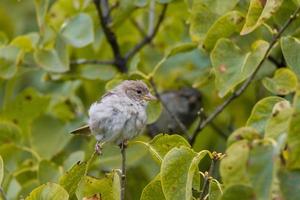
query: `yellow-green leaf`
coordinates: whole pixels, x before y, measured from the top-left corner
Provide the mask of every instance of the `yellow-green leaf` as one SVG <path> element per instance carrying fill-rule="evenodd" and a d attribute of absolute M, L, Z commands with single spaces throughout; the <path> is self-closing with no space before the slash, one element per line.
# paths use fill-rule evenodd
<path fill-rule="evenodd" d="M 90 198 L 94 196 L 101 195 L 101 199 L 108 200 L 120 200 L 120 179 L 118 173 L 114 171 L 114 172 L 107 174 L 104 178 L 100 179 L 95 178 L 88 176 L 83 177 L 76 192 L 76 195 L 78 199 Z"/>
<path fill-rule="evenodd" d="M 234 44 L 231 40 L 222 38 L 217 43 L 215 47 L 210 54 L 212 65 L 214 69 L 216 77 L 216 86 L 219 92 L 219 96 L 223 97 L 231 91 L 240 83 L 251 75 L 257 67 L 263 58 L 269 46 L 267 42 L 260 40 L 257 41 L 252 44 L 252 48 L 250 52 L 245 52 L 241 50 L 238 46 Z"/>
<path fill-rule="evenodd" d="M 300 58 L 297 52 L 299 52 L 300 50 L 300 40 L 294 37 L 288 36 L 286 37 L 281 38 L 281 46 L 283 54 L 288 66 L 289 67 L 296 73 L 299 78 L 300 76 Z"/>
<path fill-rule="evenodd" d="M 77 189 L 80 182 L 84 177 L 86 173 L 87 167 L 87 163 L 85 162 L 78 162 L 68 171 L 60 178 L 59 183 L 67 192 L 68 190 L 69 196 L 70 194 L 71 198 Z"/>
<path fill-rule="evenodd" d="M 300 155 L 300 137 L 299 133 L 300 131 L 300 90 L 298 87 L 296 93 L 294 97 L 293 108 L 294 109 L 289 126 L 287 142 L 288 148 L 288 161 L 287 159 L 288 168 L 293 169 L 299 169 L 300 167 L 300 161 L 299 157 Z"/>
<path fill-rule="evenodd" d="M 94 35 L 93 22 L 91 18 L 88 14 L 82 13 L 80 13 L 72 18 L 64 24 L 61 30 L 61 33 L 63 37 L 67 42 L 73 46 L 78 48 L 83 47 L 93 42 L 94 40 Z"/>
<path fill-rule="evenodd" d="M 222 38 L 223 37 L 225 38 L 230 36 L 231 35 L 235 32 L 239 32 L 241 29 L 242 25 L 244 21 L 244 17 L 243 14 L 237 11 L 231 11 L 222 16 L 214 22 L 214 23 L 207 32 L 206 36 L 205 36 L 203 44 L 203 48 L 207 50 L 212 50 L 216 43 L 218 39 Z"/>
<path fill-rule="evenodd" d="M 57 184 L 53 183 L 46 183 L 48 184 L 44 184 L 33 190 L 25 200 L 67 200 L 69 199 L 69 195 L 64 188 Z"/>
<path fill-rule="evenodd" d="M 161 184 L 160 175 L 157 175 L 143 190 L 140 200 L 166 200 L 165 196 L 164 198 L 164 193 L 163 193 Z"/>
<path fill-rule="evenodd" d="M 275 13 L 281 5 L 283 1 L 284 0 L 268 0 L 264 1 L 260 0 L 251 0 L 246 18 L 246 21 L 241 32 L 241 35 L 244 35 L 250 33 L 262 24 L 273 15 L 274 11 Z"/>
<path fill-rule="evenodd" d="M 275 104 L 281 101 L 286 100 L 280 97 L 268 97 L 266 98 L 265 98 L 256 103 L 256 104 L 253 108 L 250 116 L 247 121 L 246 126 L 249 126 L 254 128 L 262 135 L 263 135 L 267 121 L 269 120 L 272 115 L 272 111 Z"/>
<path fill-rule="evenodd" d="M 192 192 L 193 178 L 195 174 L 196 170 L 198 170 L 198 165 L 201 160 L 205 155 L 209 153 L 208 151 L 202 151 L 198 153 L 189 148 L 183 146 L 179 148 L 176 147 L 169 151 L 164 158 L 161 167 L 161 181 L 162 187 L 166 200 L 184 200 L 182 199 L 190 200 L 192 197 Z"/>
<path fill-rule="evenodd" d="M 294 73 L 294 72 L 286 68 L 283 68 L 276 70 L 275 74 L 273 78 L 265 78 L 263 81 L 263 83 L 266 89 L 275 94 L 282 95 L 286 95 L 290 93 L 295 91 L 297 86 L 297 77 Z"/>

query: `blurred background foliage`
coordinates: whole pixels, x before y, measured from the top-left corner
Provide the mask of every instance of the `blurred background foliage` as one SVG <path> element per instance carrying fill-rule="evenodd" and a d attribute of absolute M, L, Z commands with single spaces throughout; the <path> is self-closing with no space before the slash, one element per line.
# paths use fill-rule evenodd
<path fill-rule="evenodd" d="M 299 4 L 298 0 L 228 0 L 224 1 L 212 0 L 112 0 L 108 2 L 112 8 L 109 27 L 117 37 L 121 55 L 125 55 L 153 29 L 164 6 L 168 4 L 167 11 L 156 35 L 149 43 L 126 62 L 128 73 L 123 73 L 113 64 L 97 63 L 93 61 L 112 61 L 114 57 L 99 20 L 93 0 L 0 0 L 0 152 L 3 162 L 0 166 L 0 177 L 1 191 L 9 200 L 26 198 L 33 189 L 34 191 L 28 199 L 39 199 L 41 193 L 47 191 L 48 199 L 81 199 L 89 195 L 100 193 L 103 199 L 118 199 L 111 191 L 118 191 L 118 178 L 116 169 L 120 169 L 120 155 L 118 147 L 109 144 L 104 147 L 102 157 L 94 160 L 90 159 L 94 149 L 95 139 L 87 137 L 70 135 L 69 132 L 87 121 L 87 111 L 91 103 L 99 99 L 106 91 L 124 79 L 144 79 L 148 84 L 152 75 L 159 92 L 176 91 L 185 87 L 193 88 L 200 92 L 201 105 L 206 115 L 210 113 L 242 82 L 247 79 L 262 59 L 273 37 L 289 18 Z M 273 157 L 282 158 L 284 164 L 288 153 L 286 143 L 287 124 L 282 126 L 281 121 L 290 121 L 291 113 L 298 109 L 297 99 L 293 100 L 296 89 L 298 97 L 299 65 L 299 29 L 300 19 L 296 19 L 283 34 L 284 38 L 276 44 L 256 76 L 254 81 L 240 97 L 222 111 L 212 125 L 208 125 L 201 131 L 192 145 L 193 153 L 187 142 L 180 142 L 183 138 L 167 138 L 161 135 L 156 138 L 162 145 L 165 138 L 173 147 L 186 146 L 179 149 L 184 154 L 191 155 L 202 150 L 225 152 L 227 147 L 227 157 L 222 162 L 219 174 L 219 161 L 212 175 L 215 179 L 211 182 L 209 190 L 210 199 L 271 199 L 269 195 L 272 187 L 272 198 L 279 199 L 299 199 L 299 193 L 292 189 L 299 180 L 293 180 L 300 176 L 298 171 L 281 171 L 280 176 L 272 177 L 273 168 L 281 168 L 270 161 L 267 169 L 261 165 Z M 146 130 L 144 135 L 137 138 L 128 148 L 127 185 L 127 199 L 140 199 L 143 191 L 142 199 L 182 199 L 169 197 L 167 185 L 163 185 L 163 196 L 160 185 L 168 176 L 156 176 L 163 168 L 151 155 L 145 144 L 161 148 Z M 151 122 L 157 121 L 163 107 L 157 103 L 149 106 L 148 113 Z M 208 170 L 211 160 L 208 155 L 202 160 L 202 153 L 197 156 L 200 171 Z M 279 119 L 266 123 L 276 110 L 273 105 L 288 101 L 278 108 L 285 111 Z M 290 154 L 290 169 L 299 169 L 298 154 Z M 277 145 L 271 146 L 264 140 L 255 141 L 268 133 Z M 193 180 L 193 193 L 195 198 L 199 198 L 199 180 Z M 279 96 L 263 101 L 260 108 L 256 103 L 260 100 L 272 95 Z M 198 117 L 188 129 L 191 134 L 199 121 Z M 250 126 L 256 130 L 246 129 L 231 133 L 242 126 Z M 221 187 L 227 191 L 220 196 L 220 186 L 216 179 L 225 184 Z M 295 132 L 295 139 L 290 139 L 295 147 L 300 140 Z M 248 163 L 256 165 L 250 169 L 245 169 L 243 164 Z M 254 161 L 248 159 L 249 154 L 253 156 Z M 96 188 L 106 188 L 101 193 Z M 278 123 L 281 131 L 275 130 Z M 298 126 L 296 118 L 293 126 Z M 88 166 L 88 176 L 84 176 Z M 77 161 L 90 161 L 85 164 Z M 255 178 L 262 181 L 255 183 Z M 289 186 L 278 189 L 282 185 Z"/>

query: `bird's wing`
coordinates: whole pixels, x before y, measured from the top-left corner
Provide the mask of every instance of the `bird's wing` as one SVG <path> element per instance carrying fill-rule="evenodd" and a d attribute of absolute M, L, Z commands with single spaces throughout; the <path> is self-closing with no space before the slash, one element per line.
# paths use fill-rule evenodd
<path fill-rule="evenodd" d="M 77 134 L 76 135 L 78 134 L 85 135 L 90 135 L 91 133 L 89 126 L 90 125 L 85 125 L 81 127 L 74 130 L 69 133 L 73 134 Z"/>

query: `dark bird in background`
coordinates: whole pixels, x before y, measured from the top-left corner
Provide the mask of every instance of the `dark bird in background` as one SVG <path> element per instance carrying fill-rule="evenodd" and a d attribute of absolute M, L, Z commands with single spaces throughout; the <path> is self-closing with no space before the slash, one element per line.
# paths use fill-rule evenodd
<path fill-rule="evenodd" d="M 191 88 L 186 87 L 179 90 L 166 91 L 160 94 L 162 99 L 165 103 L 170 111 L 172 111 L 187 128 L 196 120 L 198 112 L 202 106 L 201 98 L 201 94 L 197 89 Z M 175 133 L 179 134 L 182 132 L 181 129 L 164 108 L 162 113 L 156 122 L 147 126 L 147 133 L 152 137 L 160 133 Z"/>

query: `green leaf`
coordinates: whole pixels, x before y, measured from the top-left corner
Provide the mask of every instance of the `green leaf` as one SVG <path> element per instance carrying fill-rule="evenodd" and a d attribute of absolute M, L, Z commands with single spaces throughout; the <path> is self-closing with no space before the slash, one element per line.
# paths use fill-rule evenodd
<path fill-rule="evenodd" d="M 214 32 L 210 31 L 210 29 L 215 29 L 213 30 L 219 29 L 219 22 L 224 21 L 228 22 L 225 16 L 220 18 L 219 17 L 227 12 L 228 12 L 234 8 L 239 1 L 237 0 L 224 1 L 216 0 L 196 0 L 198 1 L 193 1 L 192 6 L 190 18 L 189 20 L 190 24 L 190 30 L 189 30 L 192 41 L 202 42 L 209 31 L 211 35 Z M 222 24 L 222 27 L 227 27 L 226 30 L 229 26 L 226 25 L 228 24 Z M 227 33 L 223 35 L 225 35 L 229 34 L 228 30 Z M 218 35 L 222 35 L 219 31 Z M 209 36 L 212 40 L 214 38 L 210 36 Z M 218 22 L 215 21 L 219 18 Z M 214 26 L 214 28 L 211 27 Z"/>
<path fill-rule="evenodd" d="M 209 200 L 218 200 L 219 198 L 222 194 L 221 184 L 216 180 L 214 179 L 212 179 L 209 184 Z"/>
<path fill-rule="evenodd" d="M 61 174 L 61 170 L 60 170 L 59 166 L 58 166 L 54 163 L 50 161 L 46 160 L 43 160 L 39 162 L 38 171 L 38 179 L 41 185 L 42 184 L 48 182 L 58 182 L 59 178 Z"/>
<path fill-rule="evenodd" d="M 252 44 L 252 50 L 249 52 L 244 52 L 230 40 L 222 38 L 217 43 L 215 47 L 211 53 L 211 59 L 212 65 L 214 69 L 216 77 L 216 86 L 219 92 L 219 96 L 223 97 L 231 91 L 240 83 L 250 76 L 254 72 L 258 65 L 262 60 L 269 46 L 267 42 L 260 40 L 257 41 Z"/>
<path fill-rule="evenodd" d="M 279 176 L 280 184 L 280 188 L 283 196 L 285 200 L 296 200 L 300 199 L 300 192 L 299 188 L 300 182 L 300 172 L 299 170 L 295 171 L 291 171 L 283 170 L 284 169 L 280 170 L 278 176 Z"/>
<path fill-rule="evenodd" d="M 267 97 L 257 102 L 255 106 L 253 108 L 250 116 L 247 121 L 246 126 L 252 127 L 256 129 L 261 135 L 263 135 L 267 121 L 269 120 L 272 115 L 272 111 L 275 104 L 279 102 L 284 100 L 283 98 L 279 97 Z"/>
<path fill-rule="evenodd" d="M 62 187 L 66 189 L 71 197 L 72 197 L 75 192 L 77 189 L 80 182 L 84 177 L 86 173 L 87 167 L 87 163 L 85 162 L 78 162 L 68 171 L 60 178 L 59 183 Z"/>
<path fill-rule="evenodd" d="M 145 187 L 142 193 L 140 200 L 165 200 L 164 193 L 163 193 L 161 184 L 160 175 L 158 175 Z"/>
<path fill-rule="evenodd" d="M 234 185 L 233 185 L 225 189 L 223 194 L 219 200 L 254 200 L 255 198 L 255 194 L 252 188 L 246 185 L 238 184 Z"/>
<path fill-rule="evenodd" d="M 221 160 L 220 167 L 220 172 L 224 185 L 228 187 L 228 186 L 238 184 L 242 182 L 242 183 L 247 184 L 249 183 L 249 179 L 247 175 L 247 172 L 246 167 L 249 155 L 250 149 L 249 145 L 247 140 L 242 140 L 232 144 L 226 151 L 226 156 Z"/>
<path fill-rule="evenodd" d="M 182 146 L 190 148 L 191 147 L 189 143 L 186 140 L 186 139 L 179 135 L 176 135 L 160 134 L 158 135 L 157 135 L 148 143 L 140 141 L 136 141 L 139 143 L 141 143 L 147 146 L 154 159 L 161 163 L 164 158 L 165 155 L 172 149 L 176 147 L 180 147 Z"/>
<path fill-rule="evenodd" d="M 4 175 L 4 165 L 3 160 L 1 154 L 0 157 L 0 189 L 1 187 Z"/>
<path fill-rule="evenodd" d="M 55 72 L 60 73 L 65 72 L 69 70 L 69 65 L 66 65 L 63 60 L 61 60 L 59 52 L 54 49 L 39 49 L 35 51 L 34 56 L 35 60 L 38 65 L 39 66 L 47 71 L 51 72 Z"/>
<path fill-rule="evenodd" d="M 53 183 L 46 183 L 48 184 L 44 184 L 33 190 L 25 200 L 68 200 L 69 198 L 69 196 L 65 189 L 60 186 L 60 185 Z"/>
<path fill-rule="evenodd" d="M 293 111 L 293 109 L 291 106 L 289 101 L 285 100 L 284 100 L 275 104 L 272 110 L 272 114 L 269 120 L 267 121 L 265 129 L 265 137 L 268 138 L 266 137 L 272 138 L 276 140 L 280 135 L 288 132 L 289 125 L 290 123 L 290 119 L 292 115 Z"/>
<path fill-rule="evenodd" d="M 114 171 L 114 172 L 107 174 L 104 178 L 100 179 L 92 178 L 94 177 L 85 176 L 80 183 L 77 192 L 76 190 L 76 195 L 78 199 L 84 199 L 84 197 L 92 197 L 95 195 L 101 195 L 101 199 L 106 200 L 120 200 L 120 179 L 118 173 Z"/>
<path fill-rule="evenodd" d="M 95 160 L 95 165 L 100 165 L 105 169 L 112 169 L 119 168 L 121 164 L 121 159 L 120 148 L 116 145 L 105 145 L 103 149 L 103 155 L 102 155 L 100 160 Z M 126 160 L 127 164 L 128 167 L 132 166 L 136 166 L 139 161 L 149 152 L 141 145 L 130 145 L 130 143 L 127 149 L 126 148 L 127 162 Z M 137 139 L 143 141 L 132 141 L 132 143 L 143 143 L 145 139 L 143 136 L 139 136 Z M 138 154 L 136 153 L 139 152 Z"/>
<path fill-rule="evenodd" d="M 239 0 L 222 1 L 218 0 L 202 0 L 198 1 L 193 1 L 196 2 L 200 2 L 204 4 L 215 13 L 219 15 L 221 15 L 227 12 L 232 10 L 239 2 Z"/>
<path fill-rule="evenodd" d="M 150 124 L 155 122 L 159 117 L 162 111 L 162 106 L 160 102 L 158 101 L 153 101 L 149 102 L 146 109 L 147 117 L 147 124 Z"/>
<path fill-rule="evenodd" d="M 263 84 L 265 88 L 274 94 L 282 95 L 286 95 L 290 93 L 295 91 L 297 86 L 297 77 L 294 73 L 294 72 L 286 68 L 281 68 L 277 70 L 276 71 L 274 76 L 272 79 L 267 77 L 263 79 Z"/>
<path fill-rule="evenodd" d="M 181 43 L 183 44 L 176 45 L 173 47 L 167 50 L 164 57 L 158 62 L 152 71 L 149 75 L 150 77 L 154 77 L 154 76 L 159 68 L 162 66 L 167 59 L 173 56 L 181 53 L 185 53 L 195 49 L 196 47 L 197 49 L 197 44 L 195 43 Z"/>
<path fill-rule="evenodd" d="M 188 200 L 192 198 L 192 193 L 193 177 L 195 173 L 198 169 L 198 165 L 201 160 L 205 155 L 209 153 L 209 152 L 205 150 L 198 153 L 195 152 L 191 149 L 183 146 L 179 148 L 176 147 L 169 151 L 164 158 L 161 167 L 161 182 L 163 190 L 166 200 L 181 200 L 185 199 Z"/>
<path fill-rule="evenodd" d="M 244 35 L 250 33 L 262 24 L 268 19 L 278 10 L 281 5 L 283 1 L 284 0 L 269 0 L 265 1 L 259 0 L 251 0 L 246 18 L 246 21 L 241 32 L 241 35 Z"/>
<path fill-rule="evenodd" d="M 244 22 L 244 18 L 243 14 L 237 11 L 232 11 L 227 13 L 215 21 L 214 23 L 207 32 L 203 42 L 203 48 L 209 51 L 213 49 L 216 43 L 219 38 L 224 38 L 228 37 L 234 33 L 240 31 L 243 23 Z"/>
<path fill-rule="evenodd" d="M 51 158 L 62 150 L 71 138 L 71 135 L 67 133 L 66 129 L 65 128 L 64 122 L 52 117 L 53 116 L 46 115 L 42 115 L 42 116 L 38 118 L 33 122 L 32 127 L 31 136 L 30 140 L 31 140 L 32 149 L 36 151 L 40 156 L 46 159 L 51 159 Z M 47 148 L 44 147 L 46 146 Z"/>
<path fill-rule="evenodd" d="M 283 54 L 289 68 L 290 67 L 297 75 L 299 79 L 300 76 L 300 67 L 299 69 L 300 63 L 300 59 L 297 53 L 298 52 L 300 51 L 300 40 L 294 37 L 288 36 L 286 37 L 282 37 L 280 41 L 281 41 L 281 46 Z"/>
<path fill-rule="evenodd" d="M 17 37 L 12 40 L 10 44 L 13 46 L 17 47 L 25 52 L 29 52 L 33 51 L 36 46 L 37 46 L 39 38 L 39 35 L 36 33 L 29 33 L 31 34 L 22 35 Z"/>
<path fill-rule="evenodd" d="M 241 127 L 233 132 L 229 137 L 227 141 L 227 145 L 228 147 L 234 143 L 238 141 L 243 140 L 254 141 L 252 140 L 261 138 L 261 136 L 257 131 L 257 130 L 251 127 Z"/>
<path fill-rule="evenodd" d="M 9 79 L 13 77 L 17 71 L 17 67 L 21 61 L 21 52 L 19 48 L 14 46 L 6 46 L 1 48 L 0 49 L 0 78 Z"/>
<path fill-rule="evenodd" d="M 296 93 L 294 97 L 293 107 L 294 111 L 291 118 L 288 133 L 287 143 L 288 147 L 288 156 L 287 165 L 289 169 L 299 169 L 300 167 L 300 162 L 299 158 L 300 154 L 300 138 L 299 134 L 300 130 L 300 90 L 298 87 Z"/>
<path fill-rule="evenodd" d="M 91 80 L 102 80 L 106 81 L 110 80 L 115 76 L 116 72 L 115 68 L 111 66 L 107 66 L 89 65 L 86 65 L 82 66 L 80 71 L 81 77 Z"/>
<path fill-rule="evenodd" d="M 64 25 L 61 30 L 62 37 L 70 44 L 75 47 L 80 48 L 85 46 L 93 42 L 94 40 L 94 34 L 93 23 L 91 18 L 88 14 L 82 13 L 80 13 L 72 18 L 68 21 Z"/>
<path fill-rule="evenodd" d="M 65 170 L 66 168 L 66 170 L 71 168 L 73 165 L 75 163 L 79 161 L 84 160 L 85 156 L 85 155 L 84 151 L 74 151 L 76 152 L 72 152 L 64 161 L 63 166 Z"/>
<path fill-rule="evenodd" d="M 249 177 L 249 179 L 255 192 L 257 199 L 260 200 L 270 199 L 272 182 L 273 180 L 275 156 L 274 151 L 274 147 L 270 143 L 268 144 L 254 143 L 250 151 L 249 158 L 247 164 L 247 173 Z"/>
<path fill-rule="evenodd" d="M 1 122 L 0 120 L 0 144 L 12 142 L 18 143 L 21 140 L 22 136 L 20 128 L 15 124 L 9 121 L 2 120 Z"/>
<path fill-rule="evenodd" d="M 19 125 L 22 130 L 26 129 L 31 121 L 37 117 L 42 113 L 44 113 L 48 106 L 49 102 L 49 97 L 45 96 L 43 96 L 33 89 L 31 88 L 27 88 L 18 95 L 15 100 L 9 102 L 5 107 L 2 113 L 1 114 L 2 117 L 11 121 Z"/>
<path fill-rule="evenodd" d="M 206 34 L 209 29 L 213 24 L 217 18 L 218 16 L 211 11 L 209 6 L 204 5 L 201 1 L 193 1 L 193 4 L 189 21 L 190 21 L 190 28 L 189 30 L 192 41 L 198 42 L 202 41 L 205 37 Z"/>

